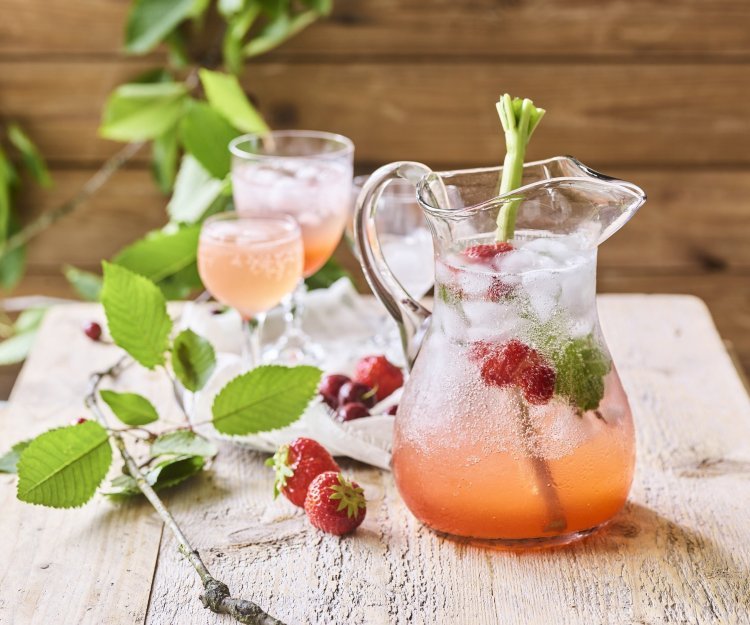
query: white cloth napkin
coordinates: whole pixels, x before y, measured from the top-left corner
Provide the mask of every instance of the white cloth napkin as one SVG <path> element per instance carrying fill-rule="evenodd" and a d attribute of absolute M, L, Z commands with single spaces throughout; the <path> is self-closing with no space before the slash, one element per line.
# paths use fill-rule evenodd
<path fill-rule="evenodd" d="M 288 427 L 256 435 L 231 437 L 219 433 L 210 424 L 212 399 L 227 382 L 243 371 L 239 355 L 241 346 L 241 320 L 234 310 L 215 315 L 216 305 L 191 303 L 184 308 L 180 326 L 189 328 L 209 340 L 217 351 L 217 367 L 205 387 L 196 394 L 185 393 L 186 406 L 192 420 L 201 434 L 234 442 L 260 451 L 273 452 L 281 445 L 301 436 L 312 438 L 324 445 L 333 455 L 349 457 L 383 469 L 389 469 L 394 418 L 383 413 L 400 400 L 400 389 L 371 410 L 373 415 L 342 424 L 333 418 L 330 409 L 319 399 L 314 400 L 299 420 Z M 349 280 L 344 277 L 326 289 L 315 290 L 308 293 L 303 324 L 305 331 L 325 348 L 326 359 L 322 366 L 325 372 L 351 374 L 358 359 L 366 355 L 385 353 L 394 364 L 403 365 L 403 355 L 393 330 L 384 320 L 385 312 L 373 297 L 358 295 Z M 264 340 L 278 335 L 282 326 L 279 313 L 269 315 Z M 374 336 L 374 332 L 389 329 L 387 341 Z"/>

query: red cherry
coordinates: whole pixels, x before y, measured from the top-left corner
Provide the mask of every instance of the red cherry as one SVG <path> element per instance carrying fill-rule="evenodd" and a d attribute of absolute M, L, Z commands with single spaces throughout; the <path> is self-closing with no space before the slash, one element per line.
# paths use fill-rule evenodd
<path fill-rule="evenodd" d="M 79 425 L 84 423 L 88 421 L 88 419 L 81 417 L 80 417 L 72 421 L 73 426 L 74 425 Z"/>
<path fill-rule="evenodd" d="M 375 405 L 376 401 L 376 395 L 373 388 L 365 384 L 357 382 L 351 381 L 343 384 L 339 390 L 338 401 L 339 406 L 349 403 L 361 403 L 369 408 Z"/>
<path fill-rule="evenodd" d="M 85 326 L 83 330 L 86 336 L 93 341 L 99 341 L 101 337 L 102 333 L 102 329 L 100 325 L 96 322 L 90 322 Z"/>
<path fill-rule="evenodd" d="M 318 392 L 322 397 L 325 403 L 334 410 L 338 408 L 339 404 L 338 397 L 340 389 L 345 383 L 350 382 L 350 378 L 348 376 L 340 374 L 332 374 L 324 376 L 318 388 Z"/>
<path fill-rule="evenodd" d="M 371 416 L 367 406 L 359 402 L 351 402 L 342 405 L 338 410 L 336 418 L 342 422 L 346 422 L 364 417 Z"/>

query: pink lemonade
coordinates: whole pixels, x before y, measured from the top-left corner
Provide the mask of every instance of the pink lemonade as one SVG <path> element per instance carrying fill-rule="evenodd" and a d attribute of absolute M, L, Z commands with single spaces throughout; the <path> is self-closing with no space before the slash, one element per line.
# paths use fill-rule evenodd
<path fill-rule="evenodd" d="M 330 258 L 339 242 L 348 216 L 352 181 L 351 164 L 300 158 L 296 160 L 257 162 L 235 165 L 232 172 L 233 192 L 237 211 L 242 214 L 257 215 L 280 213 L 294 217 L 301 227 L 304 247 L 304 277 L 312 275 Z"/>
<path fill-rule="evenodd" d="M 395 426 L 392 467 L 398 490 L 414 515 L 430 528 L 456 536 L 507 541 L 534 541 L 583 535 L 610 520 L 626 501 L 633 475 L 635 458 L 634 431 L 627 399 L 600 333 L 595 302 L 596 250 L 588 249 L 572 236 L 514 241 L 514 248 L 485 260 L 479 253 L 494 249 L 494 239 L 489 237 L 473 258 L 462 251 L 447 254 L 436 265 L 436 299 L 430 328 L 401 399 Z"/>
<path fill-rule="evenodd" d="M 274 307 L 294 289 L 300 278 L 303 265 L 303 249 L 299 228 L 290 220 L 254 218 L 250 219 L 222 220 L 220 214 L 218 220 L 205 222 L 201 234 L 198 252 L 198 266 L 200 275 L 206 287 L 217 300 L 238 310 L 244 318 L 251 318 Z"/>

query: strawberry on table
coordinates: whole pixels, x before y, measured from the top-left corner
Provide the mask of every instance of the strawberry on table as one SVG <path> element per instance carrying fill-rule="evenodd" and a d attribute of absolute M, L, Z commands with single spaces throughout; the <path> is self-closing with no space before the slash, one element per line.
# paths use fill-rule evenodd
<path fill-rule="evenodd" d="M 332 471 L 338 472 L 340 468 L 327 450 L 316 441 L 308 438 L 301 437 L 296 439 L 287 445 L 282 445 L 273 456 L 264 463 L 275 470 L 274 497 L 281 493 L 296 506 L 303 507 L 309 486 L 319 474 Z"/>
<path fill-rule="evenodd" d="M 355 381 L 366 385 L 375 389 L 377 401 L 381 401 L 386 398 L 403 385 L 404 379 L 403 373 L 400 368 L 388 361 L 384 355 L 371 355 L 363 358 L 357 363 L 353 377 Z"/>
<path fill-rule="evenodd" d="M 363 490 L 358 484 L 345 478 L 340 472 L 330 471 L 317 476 L 310 486 L 304 504 L 305 511 L 312 525 L 325 532 L 336 535 L 342 535 L 354 531 L 364 520 L 366 513 L 366 501 Z"/>

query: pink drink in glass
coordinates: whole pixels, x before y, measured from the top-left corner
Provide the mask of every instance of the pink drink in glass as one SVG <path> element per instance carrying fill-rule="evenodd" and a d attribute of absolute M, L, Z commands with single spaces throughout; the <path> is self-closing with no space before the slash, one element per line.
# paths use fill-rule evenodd
<path fill-rule="evenodd" d="M 304 247 L 304 264 L 303 275 L 307 277 L 315 273 L 332 255 L 341 237 L 348 215 L 351 191 L 351 166 L 345 163 L 310 160 L 301 157 L 298 161 L 273 161 L 257 163 L 236 164 L 232 171 L 233 193 L 238 213 L 251 215 L 276 214 L 286 214 L 295 218 L 301 228 Z"/>
<path fill-rule="evenodd" d="M 217 300 L 238 310 L 245 320 L 272 309 L 287 295 L 293 291 L 300 278 L 303 265 L 303 248 L 299 229 L 292 220 L 269 218 L 227 219 L 228 213 L 219 215 L 206 221 L 201 232 L 198 253 L 198 264 L 199 272 L 205 286 Z"/>

